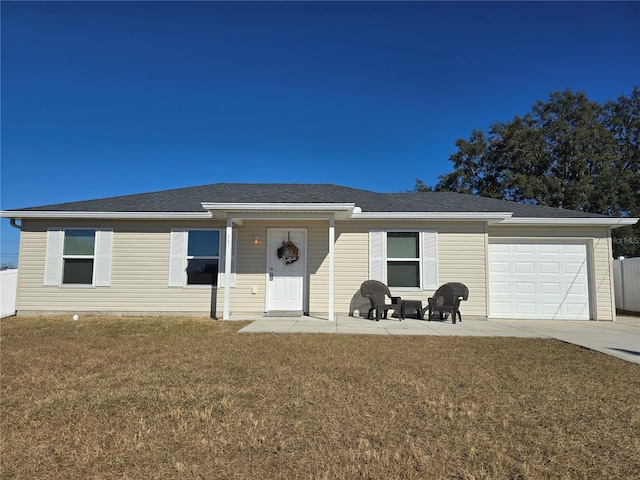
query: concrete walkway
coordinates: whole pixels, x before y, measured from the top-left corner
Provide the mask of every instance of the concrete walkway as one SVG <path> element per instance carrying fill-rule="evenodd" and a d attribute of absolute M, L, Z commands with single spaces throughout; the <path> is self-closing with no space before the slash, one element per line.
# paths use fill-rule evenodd
<path fill-rule="evenodd" d="M 640 364 L 640 318 L 619 316 L 616 322 L 573 321 L 520 320 L 465 320 L 454 325 L 450 322 L 416 320 L 407 318 L 400 322 L 396 319 L 381 320 L 377 322 L 363 318 L 339 317 L 335 322 L 309 317 L 259 317 L 246 327 L 240 330 L 240 333 L 316 333 L 394 335 L 445 335 L 538 338 L 553 338 L 617 357 L 633 363 Z"/>

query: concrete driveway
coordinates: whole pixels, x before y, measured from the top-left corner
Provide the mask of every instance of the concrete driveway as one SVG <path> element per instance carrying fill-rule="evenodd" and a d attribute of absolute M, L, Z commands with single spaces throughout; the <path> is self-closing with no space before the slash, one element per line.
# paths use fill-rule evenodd
<path fill-rule="evenodd" d="M 240 330 L 240 333 L 317 333 L 395 335 L 441 335 L 539 338 L 553 338 L 617 357 L 633 363 L 640 364 L 640 317 L 625 317 L 619 316 L 616 322 L 573 321 L 520 320 L 465 320 L 454 325 L 449 321 L 443 322 L 405 319 L 401 322 L 394 318 L 377 322 L 361 318 L 347 317 L 339 317 L 335 322 L 309 317 L 259 317 L 246 327 Z"/>
<path fill-rule="evenodd" d="M 536 321 L 496 320 L 491 322 L 524 331 L 535 333 L 542 337 L 548 337 L 556 339 L 620 358 L 633 363 L 640 364 L 640 317 L 627 317 L 619 316 L 616 322 L 570 321 Z"/>

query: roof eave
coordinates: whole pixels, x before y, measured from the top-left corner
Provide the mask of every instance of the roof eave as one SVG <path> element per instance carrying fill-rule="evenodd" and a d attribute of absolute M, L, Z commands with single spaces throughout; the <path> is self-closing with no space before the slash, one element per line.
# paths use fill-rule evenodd
<path fill-rule="evenodd" d="M 427 220 L 452 221 L 482 221 L 491 224 L 501 222 L 512 217 L 512 212 L 361 212 L 359 213 L 354 213 L 351 218 L 355 220 L 418 220 L 422 221 Z"/>
<path fill-rule="evenodd" d="M 172 220 L 197 219 L 212 219 L 212 214 L 206 211 L 200 212 L 110 212 L 100 211 L 96 212 L 90 211 L 51 211 L 29 210 L 1 211 L 0 212 L 0 217 L 19 220 L 26 219 L 109 219 Z"/>
<path fill-rule="evenodd" d="M 352 203 L 247 203 L 239 204 L 202 202 L 203 212 L 133 212 L 14 210 L 0 211 L 0 217 L 18 220 L 27 219 L 112 219 L 135 220 L 181 220 L 238 217 L 261 217 L 267 215 L 304 214 L 328 216 L 342 219 L 365 220 L 429 220 L 452 221 L 484 221 L 494 225 L 507 226 L 552 226 L 556 225 L 579 226 L 599 226 L 616 228 L 636 224 L 640 218 L 628 217 L 613 218 L 605 217 L 565 218 L 523 217 L 513 217 L 511 212 L 363 212 Z"/>
<path fill-rule="evenodd" d="M 636 224 L 639 219 L 637 218 L 622 217 L 618 218 L 600 217 L 566 218 L 550 218 L 528 217 L 511 217 L 500 222 L 499 225 L 522 225 L 551 226 L 556 225 L 579 226 L 599 226 L 616 228 Z"/>

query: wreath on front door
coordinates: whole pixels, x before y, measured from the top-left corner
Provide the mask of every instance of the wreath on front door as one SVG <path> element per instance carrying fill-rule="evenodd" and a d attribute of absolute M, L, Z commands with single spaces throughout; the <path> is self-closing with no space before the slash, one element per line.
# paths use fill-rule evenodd
<path fill-rule="evenodd" d="M 299 250 L 293 242 L 289 241 L 283 241 L 282 245 L 277 249 L 277 253 L 278 259 L 282 260 L 286 264 L 291 264 L 295 262 L 299 259 Z"/>

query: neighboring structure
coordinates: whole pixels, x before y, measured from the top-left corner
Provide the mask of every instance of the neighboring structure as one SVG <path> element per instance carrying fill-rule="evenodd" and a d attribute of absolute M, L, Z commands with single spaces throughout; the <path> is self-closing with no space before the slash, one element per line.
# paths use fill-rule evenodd
<path fill-rule="evenodd" d="M 634 258 L 619 257 L 621 258 L 614 260 L 613 269 L 614 280 L 615 302 L 617 309 L 630 312 L 635 312 L 640 313 L 640 257 Z"/>
<path fill-rule="evenodd" d="M 358 310 L 358 290 L 363 280 L 376 279 L 388 284 L 395 295 L 424 302 L 443 282 L 463 282 L 471 292 L 464 306 L 464 318 L 510 318 L 615 320 L 612 267 L 611 228 L 636 223 L 637 219 L 611 217 L 445 192 L 407 193 L 379 193 L 327 184 L 215 184 L 149 193 L 4 211 L 0 214 L 21 227 L 17 315 L 86 312 L 117 315 L 140 314 L 210 315 L 226 319 L 272 312 L 299 312 L 330 319 Z"/>
<path fill-rule="evenodd" d="M 16 302 L 18 270 L 16 269 L 6 269 L 0 271 L 0 290 L 1 294 L 0 299 L 0 318 L 4 318 L 9 316 L 13 316 L 16 312 Z"/>

